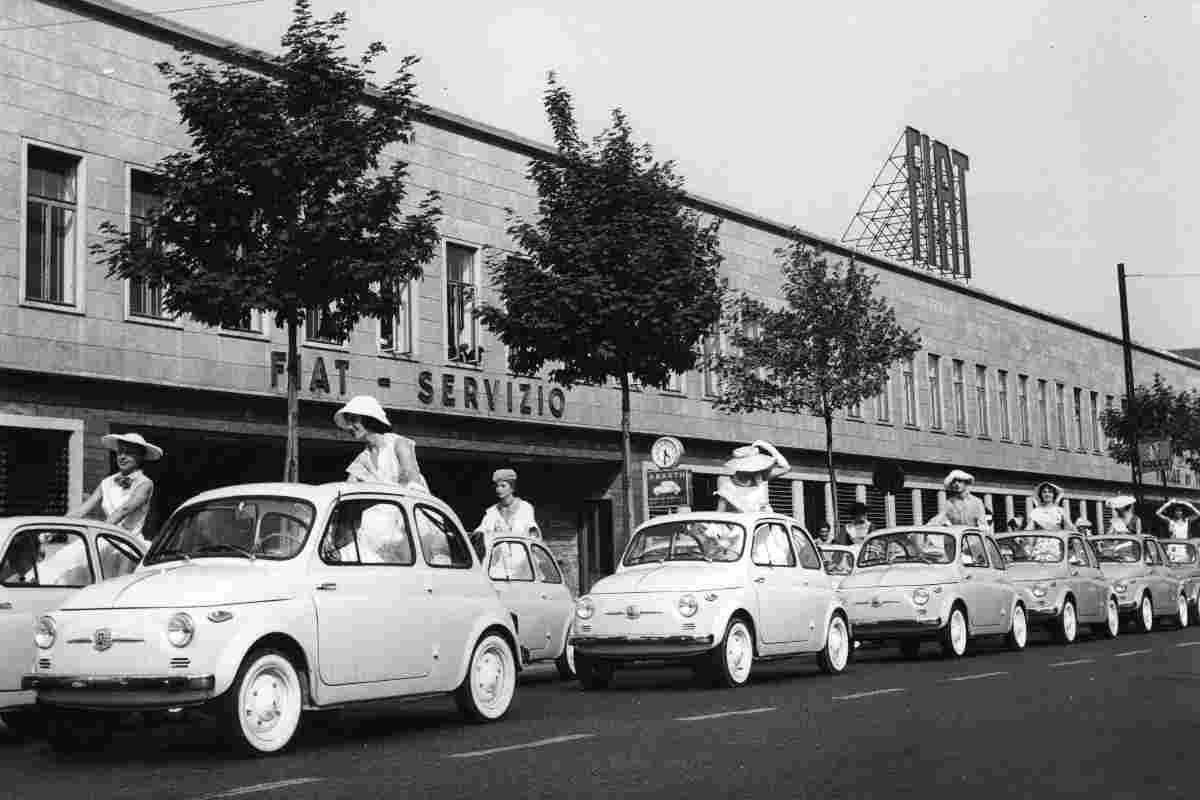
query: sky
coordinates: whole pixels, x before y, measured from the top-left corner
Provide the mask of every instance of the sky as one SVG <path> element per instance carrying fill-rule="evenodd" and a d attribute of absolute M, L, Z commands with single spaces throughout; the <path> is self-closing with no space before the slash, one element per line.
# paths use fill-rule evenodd
<path fill-rule="evenodd" d="M 347 11 L 346 43 L 355 54 L 377 39 L 390 50 L 376 65 L 385 79 L 409 53 L 422 59 L 415 69 L 422 102 L 540 141 L 551 141 L 541 102 L 547 70 L 555 70 L 574 96 L 584 134 L 597 134 L 619 106 L 658 157 L 675 161 L 689 191 L 830 238 L 839 239 L 906 124 L 970 156 L 967 188 L 975 287 L 1110 332 L 1121 333 L 1115 264 L 1124 261 L 1130 273 L 1200 273 L 1200 109 L 1200 2 L 1033 2 L 976 3 L 929 1 L 764 2 L 558 0 L 540 7 L 483 0 L 412 4 L 393 0 L 312 0 L 317 16 Z M 1129 279 L 1129 306 L 1134 340 L 1165 349 L 1200 347 L 1200 282 L 1200 277 Z M 247 5 L 172 13 L 168 18 L 273 53 L 291 17 L 291 0 L 263 0 Z M 124 0 L 146 11 L 191 8 L 223 0 Z"/>

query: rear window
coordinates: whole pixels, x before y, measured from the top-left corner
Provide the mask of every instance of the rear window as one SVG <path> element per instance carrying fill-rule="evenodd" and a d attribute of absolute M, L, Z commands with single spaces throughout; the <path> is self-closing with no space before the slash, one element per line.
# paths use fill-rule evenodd
<path fill-rule="evenodd" d="M 1101 539 L 1092 541 L 1098 560 L 1102 563 L 1119 563 L 1128 564 L 1137 563 L 1141 560 L 1142 552 L 1140 543 L 1132 539 Z"/>
<path fill-rule="evenodd" d="M 1063 560 L 1065 552 L 1063 541 L 1057 537 L 1032 535 L 1034 536 L 1007 536 L 996 540 L 1002 556 L 1006 564 L 1031 563 L 1057 563 Z"/>

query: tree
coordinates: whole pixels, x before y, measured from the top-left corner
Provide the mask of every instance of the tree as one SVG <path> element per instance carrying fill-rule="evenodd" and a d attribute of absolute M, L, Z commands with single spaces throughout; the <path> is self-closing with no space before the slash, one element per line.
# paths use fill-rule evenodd
<path fill-rule="evenodd" d="M 1200 471 L 1200 392 L 1193 390 L 1176 390 L 1166 383 L 1161 374 L 1156 373 L 1151 386 L 1141 385 L 1135 386 L 1133 402 L 1123 401 L 1122 406 L 1106 409 L 1101 416 L 1101 422 L 1108 441 L 1108 454 L 1120 463 L 1130 464 L 1139 441 L 1167 438 L 1171 441 L 1173 455 L 1183 458 L 1191 469 Z"/>
<path fill-rule="evenodd" d="M 895 313 L 884 298 L 875 296 L 877 280 L 851 259 L 844 272 L 798 239 L 776 253 L 782 260 L 784 306 L 778 309 L 744 293 L 733 298 L 721 325 L 730 347 L 712 357 L 722 384 L 716 407 L 729 412 L 812 412 L 824 420 L 826 464 L 835 500 L 832 511 L 835 529 L 838 523 L 836 500 L 837 481 L 833 462 L 833 414 L 881 393 L 892 363 L 911 357 L 921 346 L 917 330 L 906 330 L 897 323 Z"/>
<path fill-rule="evenodd" d="M 399 284 L 422 275 L 422 267 L 435 253 L 440 215 L 437 193 L 431 192 L 405 216 L 407 165 L 399 160 L 384 170 L 379 161 L 385 146 L 410 141 L 415 97 L 412 57 L 404 58 L 395 77 L 368 99 L 373 62 L 386 48 L 374 42 L 357 62 L 346 58 L 340 40 L 347 18 L 341 12 L 325 20 L 313 19 L 308 0 L 295 0 L 293 19 L 269 75 L 226 64 L 216 69 L 186 54 L 178 68 L 167 62 L 158 64 L 193 142 L 191 150 L 166 156 L 157 166 L 162 203 L 150 216 L 152 247 L 106 223 L 105 240 L 96 247 L 111 275 L 163 288 L 163 309 L 211 325 L 240 326 L 254 309 L 269 315 L 288 332 L 286 481 L 298 480 L 298 329 L 308 315 L 317 313 L 323 337 L 345 338 L 362 317 L 388 318 L 397 314 Z"/>
<path fill-rule="evenodd" d="M 632 528 L 630 394 L 635 384 L 664 387 L 672 375 L 692 369 L 697 362 L 696 343 L 718 321 L 726 287 L 717 272 L 721 261 L 717 220 L 705 223 L 688 206 L 682 183 L 670 162 L 655 162 L 649 144 L 634 145 L 628 120 L 619 109 L 612 111 L 610 126 L 588 144 L 579 137 L 571 95 L 550 75 L 543 101 L 558 151 L 557 158 L 535 159 L 527 172 L 538 193 L 538 212 L 532 220 L 519 219 L 510 209 L 508 232 L 525 258 L 489 258 L 489 272 L 501 302 L 481 305 L 479 316 L 509 349 L 509 367 L 518 374 L 534 374 L 550 363 L 550 378 L 566 387 L 619 381 L 621 396 L 621 431 L 626 527 Z"/>

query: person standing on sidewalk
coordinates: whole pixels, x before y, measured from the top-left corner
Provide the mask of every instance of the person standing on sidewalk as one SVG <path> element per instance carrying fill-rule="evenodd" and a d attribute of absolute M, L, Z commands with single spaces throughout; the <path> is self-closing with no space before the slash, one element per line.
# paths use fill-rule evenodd
<path fill-rule="evenodd" d="M 516 495 L 517 473 L 511 467 L 495 470 L 492 477 L 497 502 L 488 508 L 472 537 L 472 542 L 481 558 L 490 550 L 495 539 L 502 536 L 517 536 L 541 540 L 541 532 L 536 520 L 534 506 Z"/>
<path fill-rule="evenodd" d="M 159 460 L 163 454 L 163 449 L 150 443 L 137 433 L 108 434 L 101 439 L 107 448 L 116 452 L 118 471 L 102 480 L 90 497 L 67 516 L 74 517 L 87 517 L 100 508 L 107 522 L 123 528 L 134 535 L 144 538 L 144 528 L 154 490 L 154 483 L 141 469 L 143 462 Z"/>

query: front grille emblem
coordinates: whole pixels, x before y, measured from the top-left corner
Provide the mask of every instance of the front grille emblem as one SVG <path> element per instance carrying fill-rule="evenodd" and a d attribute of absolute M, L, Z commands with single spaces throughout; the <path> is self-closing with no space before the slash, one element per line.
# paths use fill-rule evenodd
<path fill-rule="evenodd" d="M 108 650 L 113 645 L 113 639 L 111 630 L 107 628 L 102 628 L 95 631 L 93 640 L 95 650 L 102 652 Z"/>

